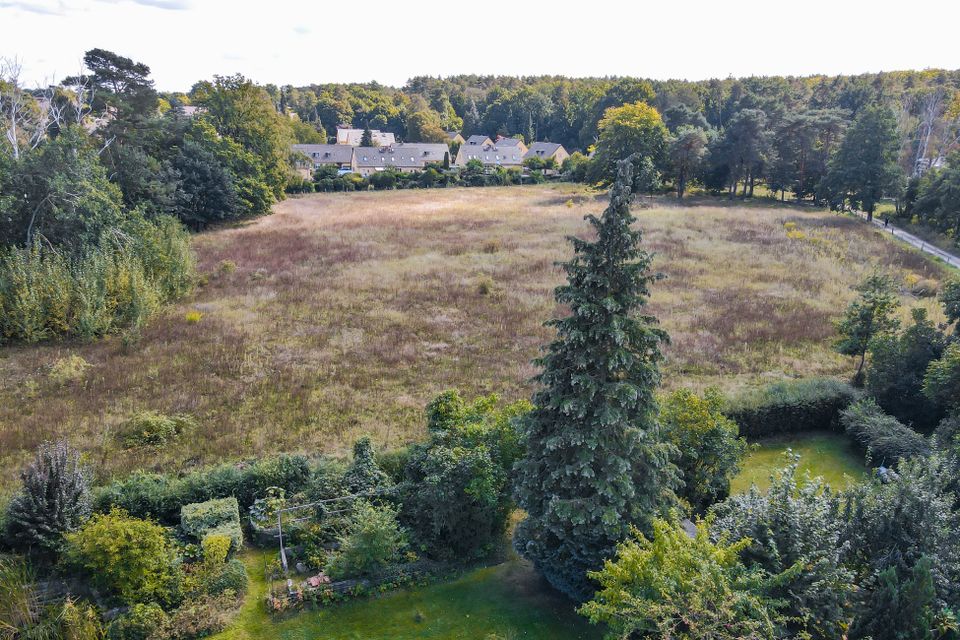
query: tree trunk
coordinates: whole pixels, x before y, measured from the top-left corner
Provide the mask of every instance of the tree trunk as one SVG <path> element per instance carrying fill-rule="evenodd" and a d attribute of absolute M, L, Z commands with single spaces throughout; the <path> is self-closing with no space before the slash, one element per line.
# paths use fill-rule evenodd
<path fill-rule="evenodd" d="M 685 177 L 682 171 L 678 176 L 677 193 L 678 199 L 682 199 L 685 191 Z"/>

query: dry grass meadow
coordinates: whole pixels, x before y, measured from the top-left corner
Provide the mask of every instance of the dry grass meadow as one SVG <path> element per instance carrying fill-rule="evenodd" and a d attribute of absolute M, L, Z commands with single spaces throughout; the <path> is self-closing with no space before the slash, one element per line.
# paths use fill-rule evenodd
<path fill-rule="evenodd" d="M 279 451 L 342 452 L 356 436 L 369 433 L 382 445 L 395 445 L 418 437 L 423 431 L 422 408 L 438 391 L 457 386 L 468 395 L 495 392 L 511 399 L 531 394 L 532 359 L 552 335 L 541 323 L 560 312 L 551 295 L 562 276 L 553 263 L 571 255 L 564 236 L 589 232 L 582 216 L 602 211 L 604 200 L 573 185 L 315 195 L 281 202 L 270 217 L 196 236 L 195 247 L 206 282 L 193 297 L 153 320 L 133 347 L 116 336 L 91 345 L 58 344 L 0 349 L 0 480 L 8 486 L 23 459 L 40 441 L 64 434 L 85 449 L 104 474 L 143 468 L 171 470 L 221 459 Z M 651 307 L 673 338 L 664 377 L 666 387 L 715 385 L 728 390 L 784 377 L 847 374 L 851 363 L 830 351 L 834 320 L 854 294 L 849 288 L 877 263 L 906 280 L 943 277 L 942 269 L 856 220 L 827 213 L 780 206 L 729 206 L 723 201 L 706 201 L 683 206 L 660 200 L 654 208 L 636 211 L 647 248 L 656 252 L 656 267 L 669 277 L 656 285 Z M 117 427 L 136 411 L 192 414 L 199 426 L 161 449 L 123 449 Z M 63 358 L 79 355 L 91 366 L 74 374 L 63 375 Z M 909 304 L 936 305 L 904 294 Z"/>

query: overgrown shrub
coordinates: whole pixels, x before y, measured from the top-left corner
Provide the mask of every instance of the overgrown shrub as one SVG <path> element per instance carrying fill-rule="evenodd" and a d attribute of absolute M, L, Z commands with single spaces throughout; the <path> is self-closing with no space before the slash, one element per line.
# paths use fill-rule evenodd
<path fill-rule="evenodd" d="M 840 413 L 860 398 L 861 393 L 848 384 L 830 378 L 814 378 L 802 380 L 778 382 L 761 389 L 747 391 L 728 400 L 725 413 L 739 425 L 741 435 L 750 438 L 759 438 L 773 435 L 820 430 L 841 431 Z"/>
<path fill-rule="evenodd" d="M 147 640 L 159 629 L 167 623 L 167 616 L 161 607 L 155 603 L 143 604 L 138 603 L 131 606 L 129 610 L 119 616 L 109 624 L 107 637 L 111 640 Z"/>
<path fill-rule="evenodd" d="M 180 581 L 176 555 L 167 531 L 157 523 L 132 517 L 120 509 L 115 509 L 107 514 L 95 514 L 77 531 L 66 535 L 66 553 L 69 563 L 82 570 L 93 585 L 106 591 L 128 604 L 156 602 L 161 605 L 167 605 L 175 601 L 177 588 Z"/>
<path fill-rule="evenodd" d="M 529 402 L 519 402 L 499 407 L 499 397 L 492 395 L 465 402 L 457 391 L 446 391 L 436 398 L 426 407 L 430 438 L 427 442 L 411 446 L 405 481 L 400 485 L 401 521 L 410 531 L 417 549 L 433 557 L 466 559 L 487 553 L 502 537 L 512 505 L 509 480 L 515 461 L 523 454 L 523 447 L 513 421 L 530 409 Z"/>
<path fill-rule="evenodd" d="M 700 396 L 687 389 L 681 389 L 668 396 L 660 405 L 660 419 L 666 439 L 674 445 L 678 454 L 674 462 L 680 470 L 684 485 L 676 493 L 688 502 L 696 511 L 701 513 L 712 504 L 729 496 L 730 481 L 739 470 L 739 464 L 748 447 L 746 441 L 739 437 L 737 424 L 722 414 L 723 398 L 716 389 L 708 389 L 704 395 Z"/>
<path fill-rule="evenodd" d="M 48 375 L 51 382 L 58 385 L 62 385 L 74 382 L 77 382 L 83 378 L 87 370 L 91 365 L 81 356 L 77 354 L 72 355 L 56 360 L 51 366 Z"/>
<path fill-rule="evenodd" d="M 395 485 L 403 480 L 405 469 L 409 459 L 410 453 L 409 447 L 401 447 L 377 452 L 375 458 L 378 466 L 391 480 Z"/>
<path fill-rule="evenodd" d="M 49 552 L 59 550 L 65 534 L 76 530 L 90 514 L 91 506 L 89 471 L 80 463 L 80 454 L 64 441 L 40 445 L 35 458 L 21 474 L 22 486 L 12 499 L 6 511 L 5 524 L 5 533 L 8 543 L 17 548 L 36 549 Z"/>
<path fill-rule="evenodd" d="M 124 445 L 129 448 L 151 446 L 159 446 L 172 441 L 179 437 L 183 432 L 196 426 L 195 422 L 191 416 L 180 414 L 169 416 L 151 411 L 144 411 L 136 414 L 123 423 L 119 432 L 119 438 Z"/>
<path fill-rule="evenodd" d="M 364 500 L 358 500 L 355 504 L 347 531 L 340 539 L 338 551 L 329 558 L 327 573 L 334 579 L 352 578 L 371 574 L 397 559 L 407 545 L 406 536 L 397 523 L 397 512 L 391 506 L 376 506 Z"/>
<path fill-rule="evenodd" d="M 240 525 L 239 506 L 236 498 L 232 497 L 213 499 L 204 502 L 184 505 L 181 509 L 181 530 L 188 536 L 199 542 L 204 541 L 208 536 L 219 535 L 227 536 L 230 540 L 233 552 L 239 550 L 242 545 L 242 531 Z"/>
<path fill-rule="evenodd" d="M 240 597 L 246 594 L 249 584 L 249 578 L 244 564 L 236 559 L 230 559 L 211 574 L 206 584 L 206 591 L 208 595 L 217 596 L 229 591 Z"/>
<path fill-rule="evenodd" d="M 149 640 L 194 640 L 212 635 L 226 628 L 236 614 L 237 599 L 235 594 L 226 592 L 217 596 L 204 596 L 188 601 L 171 613 L 163 625 L 152 634 Z"/>
<path fill-rule="evenodd" d="M 856 403 L 843 411 L 841 415 L 841 421 L 849 435 L 864 448 L 869 461 L 875 464 L 892 465 L 904 459 L 920 455 L 927 455 L 930 451 L 929 443 L 922 435 L 900 423 L 897 419 L 884 413 L 874 399 L 868 398 Z"/>

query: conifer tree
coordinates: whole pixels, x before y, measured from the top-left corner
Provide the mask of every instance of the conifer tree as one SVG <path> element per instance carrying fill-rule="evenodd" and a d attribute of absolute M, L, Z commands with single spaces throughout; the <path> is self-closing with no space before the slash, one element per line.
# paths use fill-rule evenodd
<path fill-rule="evenodd" d="M 640 248 L 641 232 L 630 228 L 635 219 L 629 209 L 633 176 L 632 158 L 620 162 L 609 205 L 601 217 L 586 216 L 598 235 L 593 242 L 570 237 L 576 256 L 563 265 L 569 283 L 555 289 L 556 301 L 570 308 L 569 316 L 546 323 L 557 330 L 558 336 L 537 363 L 543 371 L 536 377 L 542 388 L 533 397 L 534 408 L 522 425 L 528 453 L 517 465 L 516 499 L 529 516 L 517 528 L 514 544 L 520 554 L 531 560 L 553 586 L 579 601 L 588 598 L 594 590 L 585 574 L 600 568 L 604 559 L 612 557 L 617 543 L 625 539 L 632 525 L 648 533 L 653 518 L 676 500 L 672 490 L 678 485 L 678 472 L 669 459 L 675 449 L 661 438 L 654 392 L 660 381 L 661 344 L 669 339 L 653 317 L 636 313 L 646 304 L 650 284 L 659 277 L 650 271 L 652 256 Z"/>
<path fill-rule="evenodd" d="M 63 440 L 53 443 L 44 443 L 39 448 L 35 459 L 22 473 L 22 488 L 12 499 L 7 512 L 6 535 L 8 541 L 12 546 L 50 552 L 58 551 L 62 544 L 64 534 L 75 531 L 91 513 L 90 472 L 81 464 L 79 452 L 73 449 Z"/>
<path fill-rule="evenodd" d="M 360 146 L 366 147 L 370 147 L 374 146 L 374 144 L 372 132 L 369 126 L 369 121 L 365 125 L 361 138 Z"/>

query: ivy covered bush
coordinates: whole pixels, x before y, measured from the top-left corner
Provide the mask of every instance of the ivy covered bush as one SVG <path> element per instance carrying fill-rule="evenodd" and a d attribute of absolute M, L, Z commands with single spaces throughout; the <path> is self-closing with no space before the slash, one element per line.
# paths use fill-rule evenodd
<path fill-rule="evenodd" d="M 834 379 L 824 378 L 813 378 L 795 381 L 778 382 L 763 388 L 747 391 L 729 399 L 724 413 L 739 425 L 741 435 L 751 439 L 781 434 L 823 430 L 841 431 L 840 413 L 861 397 L 861 392 L 847 384 Z"/>

